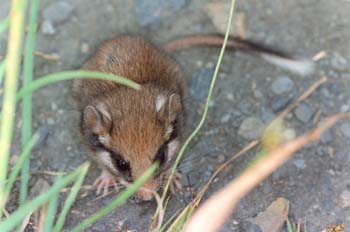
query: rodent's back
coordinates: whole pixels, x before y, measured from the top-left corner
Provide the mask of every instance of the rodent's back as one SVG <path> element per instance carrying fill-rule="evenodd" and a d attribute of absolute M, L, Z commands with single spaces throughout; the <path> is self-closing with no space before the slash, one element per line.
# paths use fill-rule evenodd
<path fill-rule="evenodd" d="M 82 69 L 87 70 L 99 71 L 113 74 L 128 78 L 140 84 L 151 84 L 178 94 L 182 97 L 184 86 L 184 78 L 179 66 L 173 59 L 164 53 L 142 37 L 132 36 L 121 36 L 106 42 L 99 47 L 94 55 L 83 65 Z M 81 101 L 86 97 L 91 98 L 97 97 L 106 92 L 115 90 L 117 88 L 124 88 L 114 82 L 89 79 L 78 80 L 74 84 L 74 89 Z"/>

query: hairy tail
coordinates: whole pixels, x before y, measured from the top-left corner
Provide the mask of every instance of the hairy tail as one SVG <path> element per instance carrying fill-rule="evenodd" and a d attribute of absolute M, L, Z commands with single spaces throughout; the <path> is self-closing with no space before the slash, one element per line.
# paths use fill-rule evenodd
<path fill-rule="evenodd" d="M 267 46 L 259 43 L 242 39 L 235 37 L 230 37 L 228 40 L 226 49 L 231 50 L 238 50 L 260 56 L 262 58 L 270 63 L 283 68 L 291 71 L 300 75 L 306 75 L 312 73 L 314 69 L 314 65 L 313 61 L 303 58 L 299 58 L 291 55 L 287 53 Z M 200 46 L 203 47 L 218 47 L 222 46 L 224 40 L 224 36 L 220 34 L 207 34 L 203 35 L 194 35 L 186 36 L 170 41 L 163 45 L 164 49 L 169 52 L 173 52 L 187 48 Z"/>

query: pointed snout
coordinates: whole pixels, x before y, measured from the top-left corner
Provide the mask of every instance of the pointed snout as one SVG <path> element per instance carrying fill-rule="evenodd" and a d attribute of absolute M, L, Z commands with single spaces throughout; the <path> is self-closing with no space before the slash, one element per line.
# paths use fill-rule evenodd
<path fill-rule="evenodd" d="M 149 201 L 153 199 L 153 195 L 152 193 L 153 191 L 157 191 L 158 187 L 157 183 L 153 180 L 151 180 L 147 182 L 136 192 L 135 196 L 140 199 L 144 201 Z"/>

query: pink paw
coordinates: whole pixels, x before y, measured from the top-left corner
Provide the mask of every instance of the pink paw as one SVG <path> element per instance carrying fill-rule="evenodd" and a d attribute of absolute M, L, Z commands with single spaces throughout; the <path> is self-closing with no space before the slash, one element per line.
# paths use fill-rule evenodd
<path fill-rule="evenodd" d="M 108 172 L 106 171 L 102 171 L 101 175 L 94 181 L 93 185 L 97 190 L 96 189 L 96 194 L 99 195 L 102 193 L 103 197 L 104 196 L 108 194 L 108 190 L 110 186 L 113 186 L 117 192 L 120 190 L 116 178 Z"/>

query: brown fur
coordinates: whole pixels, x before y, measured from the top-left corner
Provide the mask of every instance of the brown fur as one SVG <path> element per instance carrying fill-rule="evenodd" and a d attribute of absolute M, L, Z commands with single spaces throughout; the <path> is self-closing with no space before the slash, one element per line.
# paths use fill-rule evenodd
<path fill-rule="evenodd" d="M 94 56 L 83 65 L 82 69 L 106 72 L 126 77 L 140 84 L 142 88 L 138 91 L 109 81 L 89 79 L 82 79 L 74 82 L 74 91 L 78 101 L 78 107 L 82 113 L 81 122 L 81 132 L 83 140 L 93 157 L 98 149 L 90 140 L 93 133 L 107 137 L 107 141 L 103 141 L 103 146 L 109 150 L 121 155 L 130 165 L 132 180 L 137 178 L 150 167 L 159 148 L 168 140 L 170 135 L 165 132 L 175 119 L 178 128 L 182 121 L 181 108 L 184 91 L 184 78 L 179 66 L 173 59 L 163 53 L 141 37 L 120 36 L 101 45 Z M 92 128 L 95 122 L 95 114 L 87 118 L 83 111 L 89 105 L 94 106 L 102 105 L 103 110 L 108 112 L 107 116 L 99 112 L 97 117 L 103 121 L 97 131 Z M 161 110 L 156 111 L 156 102 L 158 96 L 164 96 L 167 100 Z M 180 97 L 180 102 L 169 102 L 169 98 L 173 94 Z M 176 117 L 171 119 L 169 107 L 176 111 Z M 99 160 L 98 156 L 93 158 Z"/>

